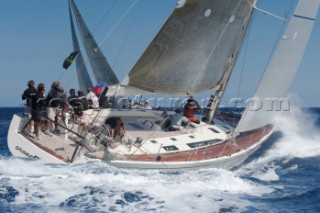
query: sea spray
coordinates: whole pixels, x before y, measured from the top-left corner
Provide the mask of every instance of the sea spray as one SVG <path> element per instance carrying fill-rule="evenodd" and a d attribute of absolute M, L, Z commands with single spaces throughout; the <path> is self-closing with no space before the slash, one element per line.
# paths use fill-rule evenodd
<path fill-rule="evenodd" d="M 277 116 L 275 124 L 274 135 L 278 135 L 275 138 L 272 134 L 264 146 L 272 145 L 259 156 L 255 153 L 251 160 L 245 164 L 241 165 L 237 171 L 240 175 L 244 173 L 262 181 L 275 181 L 279 180 L 279 176 L 278 171 L 285 169 L 292 171 L 298 169 L 297 165 L 292 165 L 288 162 L 295 158 L 302 158 L 315 157 L 320 155 L 320 138 L 319 127 L 316 126 L 317 119 L 309 112 L 296 107 L 293 107 L 290 111 L 281 113 Z M 290 168 L 283 167 L 286 163 Z"/>

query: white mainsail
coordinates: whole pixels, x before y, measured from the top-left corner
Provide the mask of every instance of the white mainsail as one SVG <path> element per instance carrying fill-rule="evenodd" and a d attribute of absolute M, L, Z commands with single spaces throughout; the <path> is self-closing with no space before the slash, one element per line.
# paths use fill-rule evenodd
<path fill-rule="evenodd" d="M 96 79 L 97 83 L 105 83 L 108 85 L 114 85 L 119 83 L 119 81 L 105 57 L 100 48 L 97 44 L 94 38 L 90 32 L 83 19 L 78 9 L 73 0 L 69 0 L 72 10 L 76 18 L 78 25 L 82 38 L 87 54 L 89 58 L 93 73 Z"/>
<path fill-rule="evenodd" d="M 185 95 L 186 92 L 195 93 L 212 89 L 220 83 L 224 75 L 224 73 L 231 69 L 229 65 L 233 63 L 236 57 L 252 14 L 253 6 L 257 0 L 241 0 L 237 1 L 233 0 L 189 0 L 180 2 L 154 39 L 129 73 L 124 82 L 129 86 L 152 92 Z"/>
<path fill-rule="evenodd" d="M 78 81 L 80 89 L 85 92 L 87 89 L 88 88 L 93 86 L 92 82 L 88 73 L 80 48 L 76 34 L 73 22 L 72 14 L 71 13 L 71 9 L 69 5 L 69 13 L 70 17 L 71 29 L 73 44 L 74 51 L 79 51 L 78 55 L 76 58 L 75 63 L 76 61 L 76 66 Z"/>
<path fill-rule="evenodd" d="M 288 104 L 290 104 L 285 98 L 288 90 L 294 79 L 294 77 L 298 69 L 308 42 L 319 7 L 320 0 L 300 0 L 297 5 L 295 10 L 282 39 L 268 66 L 259 84 L 252 102 L 246 109 L 235 131 L 236 132 L 243 132 L 248 131 L 265 126 L 272 123 L 276 114 L 281 110 L 287 110 Z"/>

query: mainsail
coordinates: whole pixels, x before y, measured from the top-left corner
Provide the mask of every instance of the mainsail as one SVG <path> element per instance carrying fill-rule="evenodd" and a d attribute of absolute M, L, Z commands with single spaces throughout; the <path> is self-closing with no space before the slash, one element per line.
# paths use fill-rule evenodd
<path fill-rule="evenodd" d="M 287 91 L 293 81 L 309 39 L 318 10 L 320 2 L 320 0 L 300 0 L 290 21 L 284 35 L 265 72 L 260 82 L 255 95 L 252 101 L 251 105 L 247 106 L 245 111 L 236 129 L 236 132 L 243 132 L 265 126 L 272 123 L 276 114 L 281 110 L 288 110 L 288 106 L 289 102 L 285 99 Z"/>
<path fill-rule="evenodd" d="M 237 1 L 233 0 L 186 0 L 184 1 L 179 1 L 178 5 L 161 29 L 125 79 L 124 83 L 130 86 L 153 92 L 176 94 L 186 94 L 186 92 L 195 93 L 211 89 L 218 85 L 222 79 L 225 72 L 230 68 L 229 64 L 233 63 L 236 57 L 246 29 L 251 17 L 253 6 L 257 0 L 241 0 Z"/>
<path fill-rule="evenodd" d="M 83 19 L 78 9 L 73 0 L 69 0 L 72 10 L 76 18 L 78 25 L 82 38 L 86 51 L 88 55 L 93 72 L 94 75 L 96 79 L 97 83 L 105 83 L 108 85 L 112 85 L 117 84 L 120 82 L 119 81 L 109 64 L 106 59 L 101 50 L 97 44 L 94 38 L 90 32 Z"/>
<path fill-rule="evenodd" d="M 85 92 L 87 89 L 88 88 L 93 86 L 92 82 L 89 75 L 85 65 L 84 61 L 76 35 L 75 29 L 74 27 L 73 20 L 70 7 L 69 5 L 69 13 L 70 17 L 71 29 L 73 44 L 74 51 L 79 51 L 78 55 L 76 59 L 76 65 L 78 80 L 80 89 Z"/>

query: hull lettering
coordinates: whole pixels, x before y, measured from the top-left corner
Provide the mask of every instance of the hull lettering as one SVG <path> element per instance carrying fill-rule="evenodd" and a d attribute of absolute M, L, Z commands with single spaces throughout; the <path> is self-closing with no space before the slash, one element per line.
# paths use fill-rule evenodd
<path fill-rule="evenodd" d="M 27 156 L 28 158 L 35 159 L 40 159 L 38 156 L 34 155 L 32 155 L 26 151 L 21 148 L 22 147 L 16 146 L 15 149 L 19 151 L 23 154 Z"/>

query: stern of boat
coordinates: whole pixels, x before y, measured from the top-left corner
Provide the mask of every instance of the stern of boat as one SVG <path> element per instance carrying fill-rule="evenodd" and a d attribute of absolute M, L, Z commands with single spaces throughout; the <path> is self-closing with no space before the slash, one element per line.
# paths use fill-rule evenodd
<path fill-rule="evenodd" d="M 29 138 L 24 135 L 23 131 L 30 119 L 31 118 L 27 115 L 29 114 L 17 115 L 15 114 L 11 122 L 8 133 L 7 141 L 8 147 L 12 155 L 19 158 L 25 158 L 35 160 L 40 159 L 48 163 L 60 164 L 64 164 L 67 163 L 58 158 L 52 155 L 35 145 Z"/>

